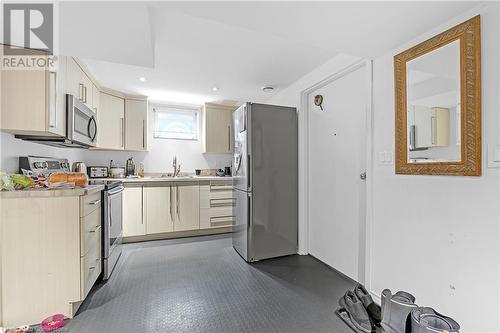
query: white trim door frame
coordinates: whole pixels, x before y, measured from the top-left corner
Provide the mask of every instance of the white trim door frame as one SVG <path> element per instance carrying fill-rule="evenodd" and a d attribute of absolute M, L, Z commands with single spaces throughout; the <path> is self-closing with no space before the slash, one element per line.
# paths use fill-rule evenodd
<path fill-rule="evenodd" d="M 373 106 L 373 87 L 372 60 L 358 60 L 327 77 L 302 91 L 300 97 L 300 107 L 298 116 L 299 120 L 299 230 L 299 244 L 298 251 L 300 255 L 305 255 L 309 254 L 309 141 L 309 95 L 316 90 L 325 86 L 361 68 L 365 68 L 366 72 L 367 87 L 365 104 L 366 120 L 366 203 L 364 228 L 360 228 L 360 242 L 359 277 L 358 281 L 366 285 L 369 291 L 371 282 L 370 251 L 371 228 L 372 214 L 373 209 L 372 204 L 373 199 L 372 195 L 373 181 L 372 177 L 373 163 L 373 118 L 372 114 Z"/>

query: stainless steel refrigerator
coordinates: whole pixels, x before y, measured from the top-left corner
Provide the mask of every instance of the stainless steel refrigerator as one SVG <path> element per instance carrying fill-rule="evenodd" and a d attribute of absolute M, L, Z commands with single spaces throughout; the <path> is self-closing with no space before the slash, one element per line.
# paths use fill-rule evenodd
<path fill-rule="evenodd" d="M 296 108 L 252 103 L 245 103 L 233 113 L 234 145 L 233 168 L 233 193 L 235 200 L 234 210 L 235 222 L 232 236 L 234 249 L 248 262 L 298 253 L 297 252 L 298 236 L 298 133 L 297 112 Z"/>

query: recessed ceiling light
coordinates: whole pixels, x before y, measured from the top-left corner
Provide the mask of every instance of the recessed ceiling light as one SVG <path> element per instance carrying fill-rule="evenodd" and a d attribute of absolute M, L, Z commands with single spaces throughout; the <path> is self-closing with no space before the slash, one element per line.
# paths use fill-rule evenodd
<path fill-rule="evenodd" d="M 146 78 L 144 77 L 139 77 L 139 81 L 144 82 L 146 81 Z"/>
<path fill-rule="evenodd" d="M 213 88 L 212 86 L 212 91 L 215 92 L 216 92 L 220 89 L 218 87 L 214 86 Z"/>
<path fill-rule="evenodd" d="M 268 93 L 273 91 L 274 89 L 274 87 L 268 86 L 264 86 L 266 87 L 262 87 L 262 91 Z"/>

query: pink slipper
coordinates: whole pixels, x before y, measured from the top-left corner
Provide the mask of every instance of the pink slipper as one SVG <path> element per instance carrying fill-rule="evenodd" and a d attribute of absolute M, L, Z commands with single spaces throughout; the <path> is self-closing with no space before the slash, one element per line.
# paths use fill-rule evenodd
<path fill-rule="evenodd" d="M 50 332 L 59 328 L 63 326 L 65 318 L 63 314 L 56 314 L 47 318 L 42 321 L 41 326 L 44 332 Z"/>

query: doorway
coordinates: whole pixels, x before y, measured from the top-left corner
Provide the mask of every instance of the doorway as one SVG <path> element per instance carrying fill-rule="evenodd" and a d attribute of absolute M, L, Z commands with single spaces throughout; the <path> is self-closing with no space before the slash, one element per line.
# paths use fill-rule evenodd
<path fill-rule="evenodd" d="M 306 174 L 308 187 L 307 210 L 308 232 L 308 253 L 349 277 L 363 283 L 365 271 L 366 197 L 367 144 L 368 140 L 367 125 L 368 86 L 367 73 L 369 69 L 365 62 L 359 62 L 331 78 L 320 83 L 308 91 L 307 98 L 308 115 L 307 142 L 308 157 Z"/>

